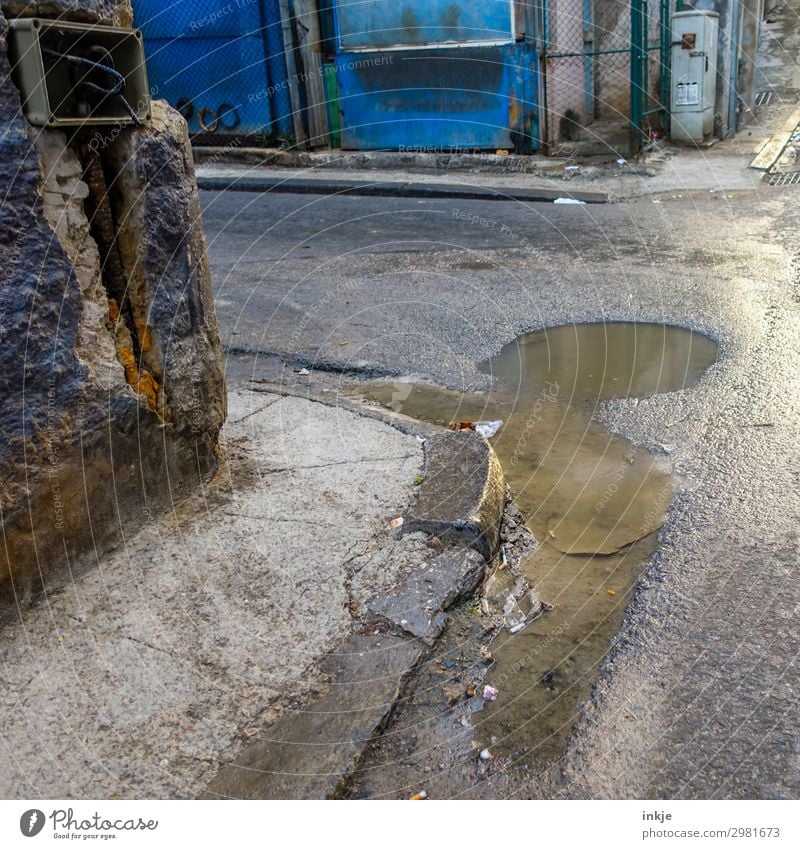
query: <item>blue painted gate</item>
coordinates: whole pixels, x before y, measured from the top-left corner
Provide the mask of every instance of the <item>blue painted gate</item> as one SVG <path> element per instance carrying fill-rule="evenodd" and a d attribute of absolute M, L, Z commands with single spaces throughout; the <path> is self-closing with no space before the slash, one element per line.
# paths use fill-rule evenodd
<path fill-rule="evenodd" d="M 460 149 L 512 149 L 525 154 L 540 147 L 538 22 L 534 4 L 497 0 L 458 3 L 451 0 L 332 0 L 336 72 L 341 120 L 341 146 L 350 149 L 399 149 L 432 151 Z"/>
<path fill-rule="evenodd" d="M 289 139 L 293 131 L 292 110 L 278 0 L 177 0 L 134 0 L 135 24 L 142 30 L 149 78 L 155 89 L 154 95 L 165 99 L 185 115 L 192 135 L 201 134 L 208 140 L 233 136 L 254 136 Z"/>

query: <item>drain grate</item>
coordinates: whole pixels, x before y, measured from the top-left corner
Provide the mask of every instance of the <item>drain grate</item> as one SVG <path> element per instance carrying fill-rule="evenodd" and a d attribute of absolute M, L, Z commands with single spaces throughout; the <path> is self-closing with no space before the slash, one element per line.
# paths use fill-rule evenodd
<path fill-rule="evenodd" d="M 795 172 L 789 172 L 775 173 L 767 175 L 767 181 L 770 186 L 783 186 L 800 184 L 800 171 Z"/>
<path fill-rule="evenodd" d="M 755 98 L 755 106 L 765 106 L 769 105 L 772 99 L 773 95 L 773 91 L 762 91 L 758 92 Z"/>

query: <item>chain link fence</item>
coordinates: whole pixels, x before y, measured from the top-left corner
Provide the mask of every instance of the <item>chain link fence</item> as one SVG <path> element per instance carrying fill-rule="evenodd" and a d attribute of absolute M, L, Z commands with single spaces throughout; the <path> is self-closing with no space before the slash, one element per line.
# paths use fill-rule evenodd
<path fill-rule="evenodd" d="M 675 0 L 552 0 L 544 0 L 546 41 L 545 60 L 548 145 L 556 153 L 615 154 L 625 156 L 637 152 L 642 142 L 657 136 L 665 124 L 668 104 L 669 19 Z"/>

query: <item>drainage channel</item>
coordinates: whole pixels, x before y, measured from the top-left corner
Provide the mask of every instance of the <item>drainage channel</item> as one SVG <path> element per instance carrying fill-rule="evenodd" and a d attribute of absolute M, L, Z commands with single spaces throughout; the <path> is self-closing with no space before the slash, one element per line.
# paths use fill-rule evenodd
<path fill-rule="evenodd" d="M 527 770 L 540 770 L 560 758 L 566 738 L 591 687 L 641 570 L 656 546 L 656 532 L 663 524 L 673 496 L 669 445 L 655 454 L 604 428 L 595 420 L 602 401 L 613 398 L 635 398 L 692 387 L 717 359 L 718 345 L 707 337 L 682 328 L 642 323 L 599 323 L 557 327 L 520 337 L 482 368 L 494 378 L 488 394 L 462 394 L 423 384 L 369 384 L 359 394 L 405 415 L 444 427 L 459 422 L 503 422 L 492 442 L 521 515 L 541 545 L 514 567 L 553 609 L 513 634 L 504 628 L 488 646 L 493 661 L 484 682 L 497 690 L 497 697 L 471 716 L 472 734 L 494 757 Z"/>

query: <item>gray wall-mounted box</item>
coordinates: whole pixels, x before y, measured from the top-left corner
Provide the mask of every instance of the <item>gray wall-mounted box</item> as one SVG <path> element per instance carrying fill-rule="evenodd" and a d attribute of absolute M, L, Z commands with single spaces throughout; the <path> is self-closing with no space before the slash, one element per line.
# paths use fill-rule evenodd
<path fill-rule="evenodd" d="M 58 21 L 41 18 L 9 19 L 9 53 L 12 65 L 12 76 L 22 95 L 24 115 L 31 124 L 38 126 L 110 125 L 143 122 L 150 117 L 150 100 L 141 34 L 138 30 Z M 102 93 L 116 88 L 122 89 L 116 94 Z M 104 68 L 112 69 L 116 74 L 107 72 Z"/>
<path fill-rule="evenodd" d="M 671 82 L 671 140 L 679 142 L 703 143 L 711 137 L 714 127 L 714 112 L 717 89 L 717 55 L 719 35 L 719 16 L 716 12 L 687 11 L 673 14 L 672 22 Z"/>

